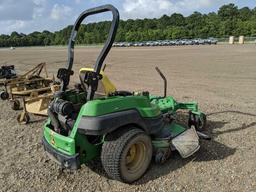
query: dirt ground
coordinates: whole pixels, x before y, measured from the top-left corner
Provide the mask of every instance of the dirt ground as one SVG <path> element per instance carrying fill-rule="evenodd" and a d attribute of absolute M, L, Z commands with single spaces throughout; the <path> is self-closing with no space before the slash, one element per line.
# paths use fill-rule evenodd
<path fill-rule="evenodd" d="M 163 83 L 153 67 L 157 66 L 166 74 L 168 81 L 168 94 L 173 96 L 180 101 L 198 101 L 201 109 L 207 114 L 208 122 L 208 133 L 213 137 L 212 141 L 203 141 L 200 150 L 194 155 L 187 159 L 183 159 L 176 153 L 163 165 L 158 165 L 152 162 L 149 169 L 142 179 L 131 185 L 124 184 L 107 178 L 99 163 L 88 166 L 84 166 L 76 172 L 61 171 L 56 164 L 45 155 L 41 144 L 42 132 L 42 126 L 45 119 L 41 117 L 32 117 L 33 122 L 28 125 L 18 125 L 16 118 L 19 112 L 12 111 L 8 102 L 0 101 L 1 112 L 0 119 L 0 191 L 17 191 L 21 192 L 50 191 L 155 191 L 239 191 L 252 192 L 256 191 L 256 75 L 256 45 L 219 45 L 213 46 L 164 47 L 146 48 L 113 48 L 106 61 L 107 65 L 106 72 L 117 87 L 122 90 L 148 90 L 155 94 L 163 94 Z M 38 63 L 45 61 L 51 74 L 56 73 L 57 69 L 65 64 L 67 59 L 67 48 L 18 48 L 14 50 L 0 49 L 0 64 L 14 64 L 18 72 L 21 73 Z M 81 66 L 89 66 L 95 62 L 99 48 L 77 48 L 75 54 L 75 73 Z M 78 80 L 77 76 L 74 81 Z"/>

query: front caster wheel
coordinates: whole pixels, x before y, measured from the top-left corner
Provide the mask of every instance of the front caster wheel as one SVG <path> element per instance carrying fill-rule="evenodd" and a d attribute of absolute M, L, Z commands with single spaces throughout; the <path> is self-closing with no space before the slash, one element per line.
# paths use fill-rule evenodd
<path fill-rule="evenodd" d="M 148 168 L 151 161 L 152 155 L 152 147 L 151 138 L 143 131 L 134 127 L 133 129 L 126 129 L 122 130 L 122 133 L 117 136 L 115 135 L 109 139 L 107 137 L 102 147 L 101 158 L 102 164 L 107 174 L 114 179 L 127 183 L 131 183 L 139 179 L 145 173 Z"/>
<path fill-rule="evenodd" d="M 17 120 L 19 124 L 28 124 L 30 120 L 30 117 L 27 112 L 22 112 L 22 113 L 18 115 Z"/>
<path fill-rule="evenodd" d="M 202 113 L 199 115 L 195 114 L 191 112 L 190 111 L 189 116 L 188 125 L 189 127 L 194 126 L 196 130 L 200 132 L 201 131 L 205 131 L 206 127 L 207 119 L 205 114 L 203 113 Z"/>
<path fill-rule="evenodd" d="M 15 100 L 11 101 L 11 108 L 14 110 L 19 110 L 20 108 L 20 101 L 18 100 Z"/>
<path fill-rule="evenodd" d="M 168 160 L 171 155 L 171 148 L 161 148 L 163 149 L 158 149 L 155 154 L 155 162 L 159 164 L 163 164 Z"/>

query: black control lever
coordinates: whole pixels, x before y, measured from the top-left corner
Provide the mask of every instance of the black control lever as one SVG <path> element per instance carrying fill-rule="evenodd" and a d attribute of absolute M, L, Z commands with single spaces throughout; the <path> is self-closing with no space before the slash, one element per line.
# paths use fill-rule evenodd
<path fill-rule="evenodd" d="M 161 71 L 158 67 L 155 67 L 156 70 L 159 74 L 163 80 L 164 82 L 164 99 L 167 95 L 167 80 L 163 73 Z"/>

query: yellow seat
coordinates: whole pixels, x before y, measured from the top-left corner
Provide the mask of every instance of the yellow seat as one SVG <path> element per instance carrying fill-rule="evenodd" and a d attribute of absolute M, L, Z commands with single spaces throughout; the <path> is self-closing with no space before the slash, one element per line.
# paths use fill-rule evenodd
<path fill-rule="evenodd" d="M 100 74 L 102 75 L 102 79 L 99 81 L 98 88 L 96 92 L 97 94 L 104 95 L 108 95 L 108 94 L 116 91 L 116 89 L 115 85 L 114 85 L 103 71 L 101 71 Z M 92 71 L 95 69 L 91 68 L 81 68 L 79 72 L 81 74 L 79 75 L 84 74 L 86 74 L 84 73 L 88 71 Z"/>

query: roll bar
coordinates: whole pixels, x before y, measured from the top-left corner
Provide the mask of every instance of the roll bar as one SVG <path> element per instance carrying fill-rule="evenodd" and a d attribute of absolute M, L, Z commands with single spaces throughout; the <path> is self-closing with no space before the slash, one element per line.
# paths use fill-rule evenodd
<path fill-rule="evenodd" d="M 108 4 L 109 5 L 105 5 L 89 9 L 81 13 L 80 15 L 76 21 L 72 29 L 71 35 L 69 40 L 68 49 L 68 60 L 66 68 L 59 69 L 57 77 L 62 80 L 61 89 L 61 91 L 65 91 L 68 85 L 70 80 L 70 76 L 73 75 L 72 66 L 73 68 L 74 56 L 74 47 L 75 41 L 79 28 L 80 27 L 83 20 L 88 16 L 97 14 L 110 11 L 111 12 L 112 12 L 113 17 L 108 37 L 103 48 L 100 53 L 98 57 L 94 66 L 94 70 L 92 74 L 88 75 L 86 83 L 87 83 L 89 88 L 87 95 L 87 99 L 92 99 L 96 90 L 98 85 L 98 81 L 100 78 L 100 72 L 104 61 L 111 48 L 115 38 L 119 22 L 119 13 L 117 9 L 113 6 Z"/>

